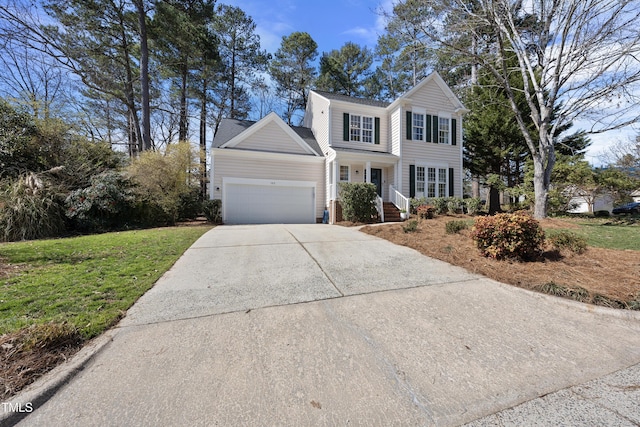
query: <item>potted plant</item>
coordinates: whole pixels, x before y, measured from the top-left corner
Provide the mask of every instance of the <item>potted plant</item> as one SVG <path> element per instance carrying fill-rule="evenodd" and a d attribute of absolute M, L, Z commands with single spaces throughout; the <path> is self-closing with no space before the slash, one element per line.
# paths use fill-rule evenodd
<path fill-rule="evenodd" d="M 406 210 L 405 209 L 401 209 L 400 212 L 400 216 L 403 221 L 407 219 L 408 218 L 408 214 Z"/>

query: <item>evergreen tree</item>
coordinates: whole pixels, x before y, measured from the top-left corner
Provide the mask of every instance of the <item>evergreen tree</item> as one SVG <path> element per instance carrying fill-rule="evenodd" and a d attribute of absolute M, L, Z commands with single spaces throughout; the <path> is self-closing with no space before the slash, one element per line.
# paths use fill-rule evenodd
<path fill-rule="evenodd" d="M 317 73 L 312 63 L 318 57 L 317 44 L 307 32 L 295 32 L 287 36 L 283 36 L 280 48 L 276 51 L 270 64 L 269 71 L 276 84 L 277 91 L 285 102 L 285 110 L 282 117 L 291 125 L 293 116 L 296 111 L 305 109 L 308 96 L 308 90 L 313 86 Z"/>

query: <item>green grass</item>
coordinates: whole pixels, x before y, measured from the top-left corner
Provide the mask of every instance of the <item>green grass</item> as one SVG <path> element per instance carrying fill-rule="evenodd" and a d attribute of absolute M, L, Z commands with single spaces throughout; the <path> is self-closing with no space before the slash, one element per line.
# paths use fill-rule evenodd
<path fill-rule="evenodd" d="M 570 220 L 580 227 L 577 229 L 567 229 L 564 231 L 569 231 L 586 238 L 589 246 L 609 249 L 628 250 L 640 250 L 640 225 L 632 225 L 616 224 L 612 219 L 592 219 L 587 221 L 583 220 Z"/>
<path fill-rule="evenodd" d="M 0 281 L 0 335 L 32 325 L 50 322 L 67 322 L 77 327 L 83 338 L 88 339 L 98 335 L 116 323 L 128 308 L 160 278 L 195 240 L 212 227 L 206 226 L 193 227 L 177 227 L 119 232 L 70 238 L 0 244 L 0 258 L 6 263 L 22 266 L 18 274 Z"/>

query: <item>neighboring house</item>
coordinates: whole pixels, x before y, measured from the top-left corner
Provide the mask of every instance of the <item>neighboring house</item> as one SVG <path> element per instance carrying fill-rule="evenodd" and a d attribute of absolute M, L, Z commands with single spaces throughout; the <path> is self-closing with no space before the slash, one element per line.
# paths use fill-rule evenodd
<path fill-rule="evenodd" d="M 312 223 L 321 220 L 325 208 L 329 210 L 331 223 L 339 216 L 339 182 L 370 182 L 377 186 L 379 213 L 383 214 L 383 201 L 395 209 L 408 209 L 408 197 L 462 197 L 462 117 L 467 111 L 438 74 L 434 72 L 408 92 L 391 103 L 350 97 L 318 91 L 310 91 L 303 127 L 289 127 L 274 112 L 257 122 L 225 119 L 221 122 L 211 150 L 211 174 L 210 199 L 222 199 L 222 214 L 224 223 Z"/>
<path fill-rule="evenodd" d="M 640 190 L 634 190 L 636 191 L 632 192 L 630 196 L 631 196 L 634 202 L 640 202 Z"/>

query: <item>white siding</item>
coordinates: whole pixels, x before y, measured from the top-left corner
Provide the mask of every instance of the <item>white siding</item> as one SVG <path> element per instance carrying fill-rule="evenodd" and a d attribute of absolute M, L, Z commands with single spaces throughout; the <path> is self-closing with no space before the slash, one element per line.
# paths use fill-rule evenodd
<path fill-rule="evenodd" d="M 332 126 L 331 133 L 331 145 L 334 147 L 349 148 L 381 152 L 388 152 L 388 137 L 389 133 L 388 126 L 388 115 L 385 109 L 356 104 L 338 103 L 334 101 L 332 104 L 331 113 Z M 380 144 L 344 141 L 343 138 L 343 129 L 344 113 L 374 117 L 380 118 Z"/>
<path fill-rule="evenodd" d="M 308 154 L 297 142 L 293 141 L 289 135 L 275 122 L 272 122 L 267 124 L 257 132 L 255 132 L 235 146 L 238 148 L 248 150 L 266 151 L 283 153 Z"/>
<path fill-rule="evenodd" d="M 454 113 L 456 107 L 435 80 L 432 80 L 410 95 L 409 104 L 402 109 L 399 119 L 401 124 L 399 136 L 402 141 L 401 153 L 402 161 L 401 192 L 408 196 L 410 192 L 410 177 L 409 166 L 417 164 L 437 165 L 449 168 L 454 168 L 454 181 L 448 185 L 454 185 L 454 195 L 462 198 L 462 117 Z M 412 107 L 426 109 L 427 114 L 436 116 L 442 113 L 450 114 L 452 118 L 457 120 L 456 125 L 457 145 L 439 144 L 431 142 L 406 140 L 406 111 L 411 111 Z"/>
<path fill-rule="evenodd" d="M 329 149 L 329 131 L 330 127 L 329 120 L 329 101 L 313 92 L 310 92 L 309 98 L 305 114 L 303 125 L 311 129 L 313 134 L 321 148 L 325 155 Z"/>
<path fill-rule="evenodd" d="M 213 180 L 211 184 L 213 189 L 213 199 L 222 199 L 222 177 L 228 177 L 258 179 L 267 179 L 297 181 L 316 181 L 316 217 L 321 219 L 325 204 L 325 165 L 324 158 L 308 156 L 274 154 L 276 153 L 260 153 L 242 152 L 231 149 L 212 149 L 212 158 Z"/>
<path fill-rule="evenodd" d="M 402 109 L 398 108 L 390 114 L 390 118 L 391 122 L 390 129 L 390 135 L 389 139 L 391 142 L 391 153 L 400 157 L 401 153 L 402 130 L 401 119 L 401 110 Z"/>

